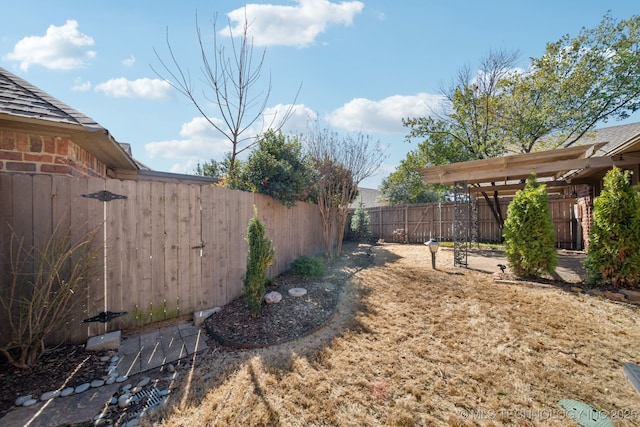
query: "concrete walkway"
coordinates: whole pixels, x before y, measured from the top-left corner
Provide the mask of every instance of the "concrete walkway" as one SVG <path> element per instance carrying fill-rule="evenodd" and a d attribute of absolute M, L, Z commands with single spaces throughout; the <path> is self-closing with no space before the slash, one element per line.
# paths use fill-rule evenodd
<path fill-rule="evenodd" d="M 208 348 L 202 329 L 195 326 L 190 322 L 186 322 L 130 337 L 126 337 L 121 340 L 118 353 L 117 372 L 121 375 L 131 376 L 141 372 L 147 371 L 192 355 L 197 352 Z"/>
<path fill-rule="evenodd" d="M 185 322 L 121 339 L 118 354 L 117 369 L 118 375 L 131 377 L 190 356 L 208 347 L 203 330 L 190 322 Z M 16 407 L 0 419 L 0 426 L 17 426 L 40 427 L 59 426 L 87 422 L 103 410 L 117 389 L 128 382 L 123 382 L 90 389 L 81 393 L 65 397 L 59 397 L 27 407 Z M 96 379 L 104 377 L 105 372 L 95 372 Z M 34 396 L 35 400 L 40 396 Z"/>

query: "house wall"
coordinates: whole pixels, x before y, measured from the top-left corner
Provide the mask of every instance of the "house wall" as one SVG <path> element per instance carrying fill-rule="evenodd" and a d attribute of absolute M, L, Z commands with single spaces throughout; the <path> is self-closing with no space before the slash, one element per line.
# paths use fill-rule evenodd
<path fill-rule="evenodd" d="M 77 145 L 69 137 L 50 134 L 39 134 L 12 129 L 0 129 L 0 171 L 10 172 L 41 173 L 81 177 L 85 176 L 102 177 L 107 177 L 107 167 L 95 157 Z"/>

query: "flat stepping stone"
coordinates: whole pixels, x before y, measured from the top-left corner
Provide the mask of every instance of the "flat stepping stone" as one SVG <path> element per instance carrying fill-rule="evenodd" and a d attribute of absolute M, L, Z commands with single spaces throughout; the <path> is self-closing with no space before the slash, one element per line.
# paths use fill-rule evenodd
<path fill-rule="evenodd" d="M 293 288 L 288 290 L 289 295 L 296 297 L 300 297 L 305 295 L 306 293 L 307 295 L 307 290 L 303 288 Z"/>
<path fill-rule="evenodd" d="M 624 365 L 623 371 L 625 375 L 629 380 L 632 384 L 638 393 L 640 393 L 640 365 L 635 364 L 627 362 Z"/>
<path fill-rule="evenodd" d="M 594 408 L 582 402 L 570 399 L 563 399 L 557 403 L 566 410 L 566 414 L 575 420 L 580 426 L 587 427 L 613 427 L 613 425 L 605 413 Z"/>

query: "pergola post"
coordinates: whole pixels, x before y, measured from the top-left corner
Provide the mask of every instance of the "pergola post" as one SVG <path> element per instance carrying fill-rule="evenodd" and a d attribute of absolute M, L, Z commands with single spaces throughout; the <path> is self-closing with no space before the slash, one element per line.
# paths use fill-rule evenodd
<path fill-rule="evenodd" d="M 454 246 L 454 266 L 468 267 L 467 257 L 467 253 L 469 237 L 470 209 L 470 195 L 468 191 L 468 186 L 467 181 L 456 181 L 453 186 L 454 192 L 454 219 L 453 224 Z"/>

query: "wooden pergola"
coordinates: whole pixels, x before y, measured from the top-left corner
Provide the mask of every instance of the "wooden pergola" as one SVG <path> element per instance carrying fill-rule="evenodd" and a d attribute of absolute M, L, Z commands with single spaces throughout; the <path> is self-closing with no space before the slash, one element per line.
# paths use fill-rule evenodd
<path fill-rule="evenodd" d="M 524 187 L 523 182 L 533 171 L 539 180 L 546 183 L 550 191 L 564 189 L 571 185 L 592 183 L 593 179 L 598 179 L 614 166 L 622 167 L 640 164 L 640 152 L 624 153 L 603 156 L 595 154 L 606 144 L 583 145 L 540 152 L 512 155 L 424 168 L 419 171 L 424 181 L 431 184 L 453 185 L 462 181 L 471 185 L 469 192 L 498 192 L 502 195 L 509 195 Z"/>
<path fill-rule="evenodd" d="M 614 166 L 636 170 L 636 183 L 640 161 L 640 134 L 633 138 L 610 149 L 606 143 L 575 146 L 534 153 L 507 155 L 502 157 L 477 160 L 424 168 L 419 171 L 424 181 L 430 184 L 440 184 L 453 186 L 453 193 L 456 204 L 454 219 L 454 264 L 466 266 L 467 253 L 470 237 L 469 227 L 472 222 L 472 211 L 469 207 L 473 195 L 482 195 L 489 205 L 497 221 L 502 222 L 503 218 L 498 201 L 499 197 L 510 196 L 520 189 L 524 188 L 526 179 L 532 172 L 536 174 L 538 181 L 546 184 L 549 193 L 572 194 L 577 185 L 586 184 L 593 188 L 600 188 L 600 183 L 606 172 Z"/>

